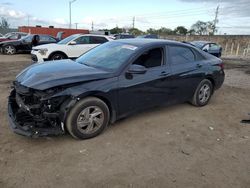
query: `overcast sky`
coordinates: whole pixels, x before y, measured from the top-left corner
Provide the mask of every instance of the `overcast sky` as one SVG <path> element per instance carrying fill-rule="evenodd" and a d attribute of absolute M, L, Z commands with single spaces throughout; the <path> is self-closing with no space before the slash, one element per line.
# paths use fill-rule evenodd
<path fill-rule="evenodd" d="M 145 31 L 149 28 L 154 28 L 167 27 L 173 29 L 177 26 L 181 25 L 190 28 L 192 24 L 199 20 L 206 21 L 210 21 L 214 20 L 216 7 L 220 5 L 218 19 L 219 19 L 218 28 L 218 34 L 250 34 L 250 0 L 128 0 L 124 1 L 110 0 L 93 0 L 89 1 L 83 0 L 78 0 L 72 4 L 72 23 L 78 23 L 78 28 L 83 28 L 90 29 L 92 20 L 94 23 L 94 29 L 108 28 L 112 28 L 116 26 L 123 27 L 131 27 L 133 18 L 135 15 L 135 27 Z M 59 27 L 68 27 L 69 23 L 69 0 L 0 0 L 0 15 L 7 18 L 12 27 L 16 27 L 22 25 L 39 25 L 46 26 L 53 25 Z M 75 24 L 71 26 L 75 28 Z"/>

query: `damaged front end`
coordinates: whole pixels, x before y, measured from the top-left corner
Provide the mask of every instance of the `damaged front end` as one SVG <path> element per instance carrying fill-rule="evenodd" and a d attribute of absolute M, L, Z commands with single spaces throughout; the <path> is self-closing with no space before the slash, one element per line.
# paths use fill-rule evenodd
<path fill-rule="evenodd" d="M 46 91 L 40 91 L 25 87 L 21 85 L 17 82 L 14 82 L 14 87 L 9 97 L 8 105 L 8 109 L 10 125 L 14 132 L 18 134 L 33 137 L 37 137 L 64 134 L 64 120 L 65 108 L 62 109 L 62 106 L 66 107 L 67 97 L 68 96 L 52 97 L 60 89 L 50 89 Z"/>

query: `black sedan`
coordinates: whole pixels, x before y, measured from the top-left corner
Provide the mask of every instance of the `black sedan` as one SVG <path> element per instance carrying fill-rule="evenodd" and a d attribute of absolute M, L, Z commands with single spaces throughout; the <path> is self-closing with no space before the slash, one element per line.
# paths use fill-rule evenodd
<path fill-rule="evenodd" d="M 25 37 L 18 40 L 0 42 L 0 48 L 1 52 L 8 55 L 12 55 L 19 52 L 31 52 L 33 46 L 52 43 L 57 43 L 58 41 L 57 39 L 49 35 L 29 35 Z"/>
<path fill-rule="evenodd" d="M 208 53 L 217 57 L 221 57 L 222 51 L 222 47 L 219 45 L 215 43 L 207 41 L 194 41 L 192 42 L 188 42 L 192 45 L 195 46 L 204 51 Z"/>
<path fill-rule="evenodd" d="M 74 61 L 70 60 L 62 60 L 32 65 L 21 72 L 17 77 L 10 95 L 8 105 L 9 120 L 12 130 L 19 134 L 33 137 L 63 134 L 67 130 L 73 137 L 83 139 L 94 137 L 101 133 L 109 123 L 112 123 L 119 119 L 147 108 L 164 105 L 168 105 L 190 101 L 194 105 L 200 107 L 207 104 L 215 90 L 222 86 L 224 79 L 223 65 L 221 60 L 190 45 L 172 41 L 161 40 L 135 39 L 125 39 L 109 42 L 101 45 L 89 51 Z"/>

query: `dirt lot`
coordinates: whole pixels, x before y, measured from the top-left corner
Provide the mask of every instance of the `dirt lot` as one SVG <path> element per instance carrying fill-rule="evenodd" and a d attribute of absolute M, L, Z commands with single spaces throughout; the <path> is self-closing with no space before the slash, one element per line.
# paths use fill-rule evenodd
<path fill-rule="evenodd" d="M 30 60 L 28 55 L 5 56 L 1 55 L 0 60 L 0 152 L 0 188 L 15 187 L 21 188 L 48 187 L 54 188 L 59 187 L 163 187 L 194 187 L 213 188 L 217 187 L 234 188 L 250 188 L 250 124 L 241 124 L 240 120 L 247 118 L 247 114 L 250 110 L 250 73 L 250 62 L 237 62 L 233 60 L 227 60 L 227 74 L 224 86 L 215 93 L 209 105 L 202 108 L 197 108 L 187 104 L 182 104 L 166 108 L 159 108 L 136 115 L 117 122 L 111 126 L 101 135 L 91 140 L 79 141 L 72 139 L 69 135 L 57 137 L 34 139 L 23 137 L 12 133 L 8 126 L 6 107 L 10 84 L 18 72 L 29 64 Z"/>

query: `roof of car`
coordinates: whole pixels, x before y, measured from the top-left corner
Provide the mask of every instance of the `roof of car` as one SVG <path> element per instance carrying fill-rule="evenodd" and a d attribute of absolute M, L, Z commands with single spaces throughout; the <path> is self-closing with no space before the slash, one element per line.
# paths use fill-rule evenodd
<path fill-rule="evenodd" d="M 111 37 L 107 35 L 93 34 L 80 34 L 78 35 L 87 36 L 94 36 L 107 37 Z M 76 35 L 77 35 L 77 34 L 76 33 Z"/>
<path fill-rule="evenodd" d="M 136 38 L 133 39 L 123 39 L 117 40 L 115 41 L 120 42 L 136 46 L 140 47 L 144 46 L 153 45 L 170 44 L 176 44 L 186 46 L 191 46 L 180 42 L 171 40 L 155 39 Z"/>
<path fill-rule="evenodd" d="M 191 43 L 197 43 L 204 44 L 213 43 L 210 41 L 191 41 Z"/>

